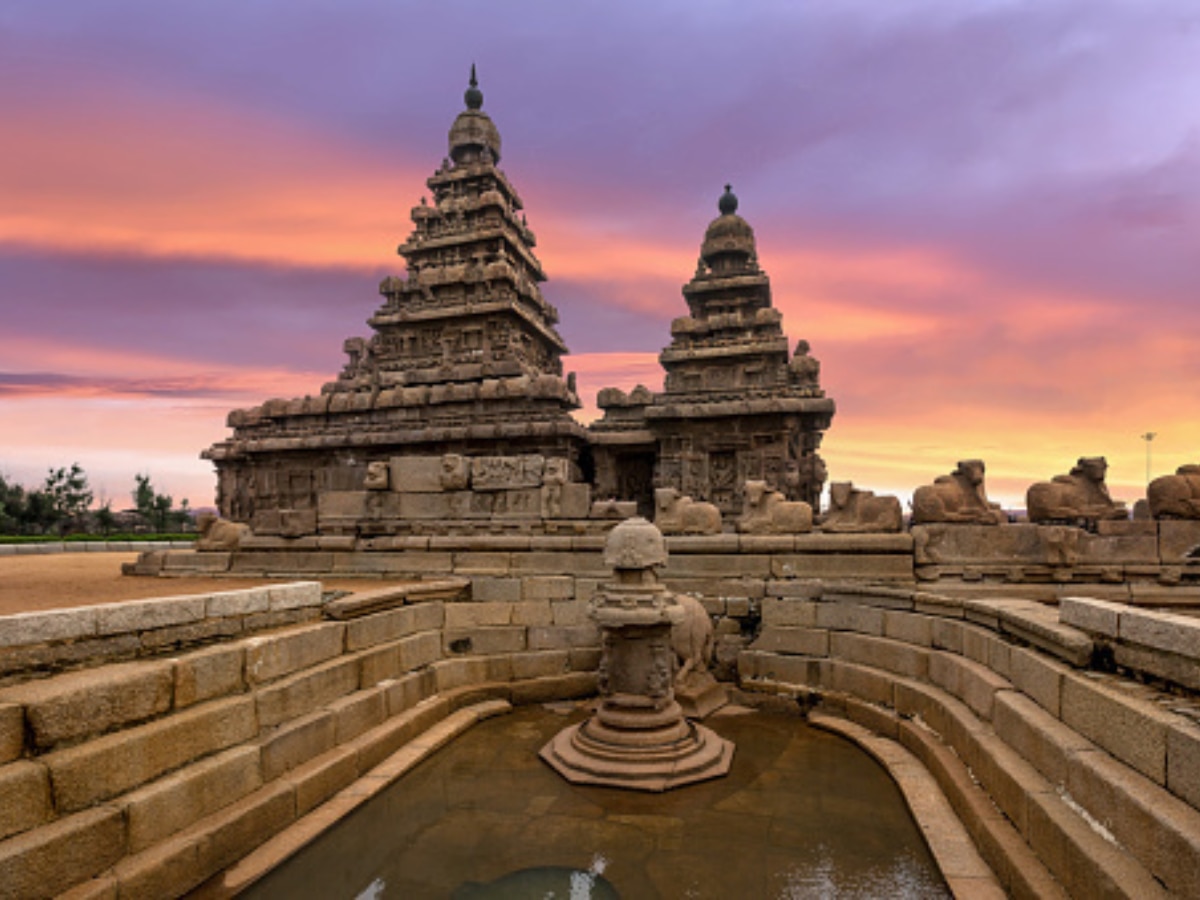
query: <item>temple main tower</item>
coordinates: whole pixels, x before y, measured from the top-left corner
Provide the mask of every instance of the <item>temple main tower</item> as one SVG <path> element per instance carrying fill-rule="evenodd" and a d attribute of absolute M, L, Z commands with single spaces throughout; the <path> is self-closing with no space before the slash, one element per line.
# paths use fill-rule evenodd
<path fill-rule="evenodd" d="M 483 107 L 473 66 L 470 87 L 465 93 L 466 108 L 456 119 L 449 133 L 449 156 L 427 182 L 434 204 L 424 200 L 410 212 L 415 229 L 398 251 L 406 260 L 408 278 L 388 277 L 379 288 L 386 301 L 368 322 L 377 333 L 367 344 L 348 346 L 352 364 L 328 390 L 336 393 L 396 385 L 482 385 L 482 381 L 500 379 L 479 397 L 477 391 L 449 390 L 453 397 L 430 398 L 431 408 L 424 424 L 427 429 L 471 425 L 479 436 L 495 438 L 494 426 L 512 422 L 513 413 L 534 427 L 518 437 L 529 437 L 536 450 L 564 433 L 574 434 L 566 412 L 580 404 L 563 379 L 561 357 L 569 351 L 555 329 L 559 313 L 542 295 L 538 284 L 547 280 L 533 251 L 536 239 L 526 223 L 518 193 L 497 166 L 502 151 L 499 133 Z M 480 402 L 520 396 L 520 402 Z"/>
<path fill-rule="evenodd" d="M 817 507 L 826 472 L 817 450 L 836 409 L 819 385 L 819 364 L 803 340 L 790 356 L 780 312 L 772 306 L 769 278 L 759 266 L 753 229 L 737 212 L 738 201 L 728 185 L 718 204 L 720 215 L 707 227 L 695 275 L 682 289 L 690 313 L 672 321 L 672 343 L 659 354 L 665 373 L 665 391 L 654 394 L 640 387 L 629 394 L 611 388 L 601 392 L 599 403 L 605 414 L 595 425 L 597 493 L 646 502 L 645 485 L 631 481 L 628 474 L 653 457 L 653 486 L 673 487 L 696 499 L 714 502 L 726 516 L 742 511 L 742 486 L 748 479 L 764 480 L 773 488 Z"/>
<path fill-rule="evenodd" d="M 374 334 L 345 341 L 348 364 L 334 381 L 323 386 L 319 396 L 269 401 L 258 407 L 232 411 L 227 422 L 235 434 L 204 452 L 218 467 L 218 503 L 223 516 L 250 523 L 257 534 L 303 535 L 318 531 L 318 498 L 331 492 L 346 496 L 368 487 L 368 467 L 401 456 L 452 454 L 501 456 L 536 455 L 565 460 L 575 472 L 586 447 L 586 431 L 569 413 L 580 406 L 572 376 L 564 379 L 561 359 L 568 349 L 556 330 L 558 311 L 544 298 L 539 286 L 545 279 L 517 191 L 499 168 L 502 138 L 483 106 L 473 66 L 464 106 L 449 131 L 449 154 L 426 183 L 432 195 L 411 209 L 414 230 L 397 251 L 406 260 L 406 277 L 388 276 L 379 287 L 385 302 L 368 321 Z M 347 509 L 341 519 L 356 517 Z"/>

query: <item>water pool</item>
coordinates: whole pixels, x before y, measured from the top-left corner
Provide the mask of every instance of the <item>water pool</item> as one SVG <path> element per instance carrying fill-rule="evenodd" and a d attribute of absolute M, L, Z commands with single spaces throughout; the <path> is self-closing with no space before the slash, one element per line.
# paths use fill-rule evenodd
<path fill-rule="evenodd" d="M 582 709 L 568 714 L 529 706 L 479 724 L 335 826 L 293 858 L 258 882 L 243 896 L 259 900 L 415 898 L 626 898 L 934 898 L 951 896 L 894 782 L 867 753 L 843 738 L 812 728 L 798 717 L 735 708 L 708 718 L 705 724 L 737 745 L 729 777 L 656 794 L 569 785 L 537 757 L 537 750 L 564 725 L 584 718 Z"/>

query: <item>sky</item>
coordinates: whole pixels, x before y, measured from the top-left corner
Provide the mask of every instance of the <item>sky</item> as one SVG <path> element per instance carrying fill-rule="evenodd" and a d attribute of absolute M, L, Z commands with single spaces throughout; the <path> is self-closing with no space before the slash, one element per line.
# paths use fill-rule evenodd
<path fill-rule="evenodd" d="M 790 339 L 808 339 L 838 412 L 821 448 L 832 479 L 903 497 L 967 457 L 986 460 L 990 497 L 1018 507 L 1029 484 L 1067 471 L 1079 456 L 1107 456 L 1111 493 L 1130 502 L 1143 494 L 1148 462 L 1155 476 L 1200 459 L 1200 8 L 1194 0 L 658 0 L 654 2 L 494 0 L 4 0 L 0 15 L 0 475 L 34 487 L 51 467 L 80 462 L 99 498 L 128 507 L 136 472 L 192 507 L 212 504 L 216 478 L 199 451 L 227 436 L 226 412 L 274 397 L 313 395 L 342 368 L 344 338 L 368 333 L 381 277 L 404 272 L 395 248 L 412 230 L 409 214 L 442 158 L 472 62 L 503 143 L 501 166 L 522 196 L 570 355 L 588 419 L 601 386 L 662 388 L 658 361 L 724 183 L 733 183 Z"/>

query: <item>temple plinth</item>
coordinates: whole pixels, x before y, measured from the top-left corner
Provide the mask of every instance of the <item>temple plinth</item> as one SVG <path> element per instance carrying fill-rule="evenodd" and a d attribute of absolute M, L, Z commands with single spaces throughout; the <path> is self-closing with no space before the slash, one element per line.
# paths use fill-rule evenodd
<path fill-rule="evenodd" d="M 666 546 L 661 532 L 645 519 L 630 518 L 612 530 L 606 543 L 605 562 L 614 568 L 614 580 L 598 589 L 588 611 L 601 629 L 602 655 L 599 672 L 600 705 L 592 718 L 563 730 L 542 749 L 540 756 L 569 782 L 658 792 L 727 774 L 733 758 L 733 744 L 701 725 L 688 721 L 674 697 L 675 656 L 671 643 L 671 627 L 684 618 L 684 609 L 658 580 L 656 568 L 666 563 Z"/>

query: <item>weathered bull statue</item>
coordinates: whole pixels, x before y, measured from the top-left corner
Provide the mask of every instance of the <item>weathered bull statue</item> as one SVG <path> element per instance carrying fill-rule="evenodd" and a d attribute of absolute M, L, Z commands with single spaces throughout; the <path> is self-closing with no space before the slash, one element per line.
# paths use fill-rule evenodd
<path fill-rule="evenodd" d="M 714 641 L 712 622 L 706 610 L 699 600 L 687 594 L 676 594 L 675 599 L 683 609 L 684 614 L 681 620 L 672 625 L 671 644 L 678 661 L 678 668 L 675 675 L 675 683 L 682 684 L 692 672 L 702 673 L 707 671 L 713 655 Z"/>
<path fill-rule="evenodd" d="M 820 519 L 821 531 L 836 533 L 900 532 L 903 526 L 902 510 L 898 498 L 891 496 L 876 496 L 871 491 L 854 488 L 852 482 L 830 482 L 830 508 Z"/>
<path fill-rule="evenodd" d="M 745 504 L 742 514 L 737 523 L 738 531 L 748 534 L 793 534 L 811 532 L 814 512 L 809 504 L 801 501 L 787 501 L 782 493 L 769 489 L 765 481 L 749 479 L 744 486 Z"/>
<path fill-rule="evenodd" d="M 981 459 L 959 461 L 954 473 L 936 478 L 933 484 L 919 487 L 913 494 L 913 524 L 940 523 L 998 525 L 1006 522 L 1007 518 L 998 505 L 988 500 L 984 485 L 985 464 Z"/>
<path fill-rule="evenodd" d="M 224 519 L 212 513 L 201 513 L 197 518 L 199 537 L 196 544 L 197 550 L 212 551 L 231 551 L 239 549 L 241 538 L 251 533 L 248 525 Z"/>
<path fill-rule="evenodd" d="M 654 523 L 664 535 L 675 534 L 716 534 L 721 532 L 721 515 L 717 507 L 711 503 L 695 501 L 689 496 L 681 496 L 676 488 L 667 487 L 655 489 L 655 498 L 656 510 Z"/>
<path fill-rule="evenodd" d="M 1027 491 L 1027 511 L 1030 522 L 1042 524 L 1072 524 L 1093 522 L 1104 519 L 1124 519 L 1128 517 L 1128 511 L 1123 503 L 1113 501 L 1105 484 L 1107 465 L 1105 457 L 1081 457 L 1068 474 L 1056 476 L 1050 481 L 1033 484 Z"/>
<path fill-rule="evenodd" d="M 1148 487 L 1147 496 L 1151 514 L 1155 518 L 1200 519 L 1200 464 L 1187 464 L 1178 467 L 1174 475 L 1162 476 L 1153 480 Z"/>

